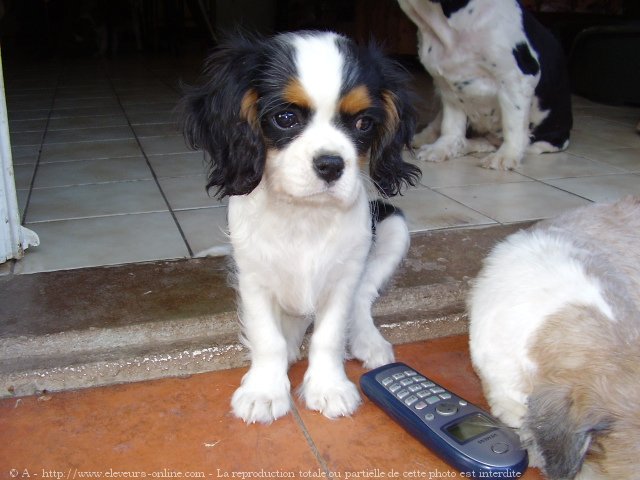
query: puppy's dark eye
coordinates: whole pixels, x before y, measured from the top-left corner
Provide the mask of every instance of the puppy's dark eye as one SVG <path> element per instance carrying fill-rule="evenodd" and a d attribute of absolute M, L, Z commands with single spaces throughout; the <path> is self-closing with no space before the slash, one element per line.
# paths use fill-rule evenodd
<path fill-rule="evenodd" d="M 358 117 L 355 122 L 355 128 L 359 131 L 365 133 L 369 131 L 373 128 L 374 122 L 374 121 L 371 117 L 362 115 L 364 116 L 362 116 Z"/>
<path fill-rule="evenodd" d="M 289 129 L 298 126 L 300 123 L 298 116 L 295 112 L 289 111 L 283 111 L 275 114 L 273 118 L 274 121 L 277 126 L 282 129 Z"/>

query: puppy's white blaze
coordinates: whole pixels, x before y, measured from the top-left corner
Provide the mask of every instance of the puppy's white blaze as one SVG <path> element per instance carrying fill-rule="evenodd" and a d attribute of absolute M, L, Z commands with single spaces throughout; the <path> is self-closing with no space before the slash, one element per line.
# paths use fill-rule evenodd
<path fill-rule="evenodd" d="M 272 188 L 298 199 L 309 198 L 322 194 L 327 194 L 324 200 L 346 207 L 351 207 L 361 192 L 362 186 L 358 179 L 357 153 L 352 143 L 346 135 L 328 122 L 315 119 L 304 131 L 297 140 L 293 142 L 282 151 L 273 152 L 267 165 Z M 338 155 L 345 161 L 345 168 L 341 177 L 330 186 L 315 173 L 311 159 L 322 153 Z M 323 198 L 316 198 L 320 202 Z"/>
<path fill-rule="evenodd" d="M 296 50 L 295 61 L 299 80 L 315 107 L 317 116 L 327 120 L 332 119 L 339 98 L 342 85 L 342 76 L 344 61 L 336 43 L 338 38 L 337 34 L 329 32 L 323 35 L 303 36 L 296 36 L 293 43 Z"/>
<path fill-rule="evenodd" d="M 291 36 L 289 41 L 295 50 L 296 79 L 304 91 L 304 95 L 311 105 L 312 115 L 309 123 L 299 137 L 283 150 L 275 153 L 267 166 L 272 187 L 297 199 L 317 197 L 316 201 L 329 200 L 343 207 L 350 207 L 359 195 L 361 188 L 357 178 L 357 153 L 352 141 L 339 129 L 333 123 L 342 90 L 344 58 L 337 44 L 339 37 L 336 33 L 329 33 Z M 345 169 L 339 180 L 328 186 L 314 171 L 312 160 L 320 154 L 338 155 L 345 161 Z"/>

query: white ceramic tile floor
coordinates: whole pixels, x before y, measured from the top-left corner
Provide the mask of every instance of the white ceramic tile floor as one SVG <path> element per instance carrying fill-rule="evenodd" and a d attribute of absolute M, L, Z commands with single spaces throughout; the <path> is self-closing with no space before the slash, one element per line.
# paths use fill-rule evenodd
<path fill-rule="evenodd" d="M 538 180 L 545 180 L 557 178 L 574 177 L 583 177 L 621 173 L 626 172 L 622 169 L 601 161 L 579 156 L 566 152 L 553 153 L 542 155 L 537 155 L 529 154 L 524 160 L 521 166 L 516 170 L 520 173 L 528 177 Z"/>
<path fill-rule="evenodd" d="M 548 181 L 549 184 L 565 191 L 585 198 L 593 202 L 609 202 L 614 201 L 624 195 L 640 194 L 640 175 L 628 173 L 627 174 L 605 175 L 596 176 L 581 178 L 573 178 L 555 179 Z"/>
<path fill-rule="evenodd" d="M 204 208 L 176 211 L 176 217 L 181 227 L 187 241 L 190 246 L 195 257 L 201 256 L 204 252 L 213 248 L 218 250 L 221 253 L 227 253 L 231 250 L 227 230 L 227 221 L 226 208 L 222 207 L 212 207 L 210 208 Z"/>
<path fill-rule="evenodd" d="M 391 202 L 404 211 L 410 231 L 415 232 L 437 229 L 496 224 L 494 220 L 482 214 L 477 210 L 458 201 L 454 198 L 443 195 L 437 191 L 425 187 L 409 189 L 404 195 L 393 198 Z"/>
<path fill-rule="evenodd" d="M 64 162 L 41 163 L 38 167 L 38 173 L 35 179 L 34 188 L 61 187 L 70 187 L 76 185 L 88 185 L 102 183 L 152 179 L 152 174 L 143 156 L 106 159 L 83 160 Z"/>
<path fill-rule="evenodd" d="M 179 97 L 178 80 L 194 78 L 199 70 L 199 61 L 177 63 L 176 59 L 123 60 L 112 62 L 87 61 L 69 65 L 48 64 L 29 67 L 5 66 L 5 79 L 18 196 L 24 224 L 39 234 L 42 245 L 30 248 L 25 258 L 0 272 L 27 273 L 156 260 L 196 257 L 204 251 L 227 251 L 225 203 L 206 196 L 203 153 L 188 151 L 176 125 L 175 103 Z M 640 136 L 635 131 L 640 108 L 605 106 L 578 97 L 574 101 L 575 126 L 569 150 L 553 155 L 528 155 L 520 168 L 512 172 L 489 171 L 479 167 L 479 156 L 471 156 L 437 164 L 422 164 L 423 176 L 419 186 L 392 200 L 405 211 L 411 231 L 473 227 L 547 218 L 567 209 L 597 201 L 613 200 L 629 193 L 640 194 Z M 431 112 L 429 83 L 422 74 L 416 79 L 423 121 Z"/>
<path fill-rule="evenodd" d="M 449 187 L 437 190 L 442 194 L 463 204 L 500 223 L 511 223 L 552 217 L 565 210 L 587 204 L 588 200 L 539 182 L 516 182 L 512 183 L 474 185 L 462 187 Z"/>
<path fill-rule="evenodd" d="M 184 153 L 163 155 L 154 155 L 148 157 L 150 163 L 158 178 L 167 177 L 175 177 L 188 176 L 200 173 L 205 174 L 207 170 L 204 159 L 204 154 L 201 152 Z"/>
<path fill-rule="evenodd" d="M 165 194 L 169 203 L 174 210 L 179 210 L 220 206 L 223 204 L 220 201 L 207 195 L 205 188 L 207 181 L 205 174 L 168 178 L 160 178 L 159 183 Z"/>
<path fill-rule="evenodd" d="M 133 214 L 166 211 L 168 207 L 154 180 L 140 180 L 60 187 L 33 189 L 26 212 L 26 223 L 71 219 L 87 218 L 114 215 Z"/>
<path fill-rule="evenodd" d="M 93 217 L 73 220 L 52 221 L 28 225 L 38 233 L 41 242 L 39 247 L 31 249 L 26 257 L 15 264 L 14 273 L 32 273 L 44 271 L 73 269 L 90 266 L 119 264 L 189 257 L 190 253 L 169 211 L 155 213 Z"/>
<path fill-rule="evenodd" d="M 136 156 L 141 154 L 138 144 L 134 138 L 128 139 L 103 140 L 79 142 L 47 144 L 43 144 L 40 156 L 40 162 L 50 162 L 76 160 L 105 159 Z"/>
<path fill-rule="evenodd" d="M 480 163 L 480 159 L 473 156 L 467 156 L 450 160 L 443 164 L 437 163 L 423 163 L 419 165 L 423 173 L 421 181 L 422 185 L 432 188 L 436 188 L 466 186 L 484 184 L 491 184 L 530 181 L 532 180 L 514 171 L 504 171 L 492 170 L 479 167 Z"/>

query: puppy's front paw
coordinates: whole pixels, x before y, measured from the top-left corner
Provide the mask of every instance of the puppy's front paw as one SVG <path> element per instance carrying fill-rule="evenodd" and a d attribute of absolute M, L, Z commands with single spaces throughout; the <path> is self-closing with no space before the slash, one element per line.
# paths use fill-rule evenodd
<path fill-rule="evenodd" d="M 371 369 L 394 362 L 394 355 L 392 346 L 376 329 L 366 334 L 362 334 L 355 337 L 352 340 L 350 349 L 353 356 L 363 362 L 363 366 L 368 369 Z"/>
<path fill-rule="evenodd" d="M 290 395 L 290 384 L 287 377 L 278 379 L 271 376 L 256 375 L 249 371 L 243 379 L 242 384 L 235 392 L 232 397 L 231 403 L 233 414 L 248 423 L 269 423 L 278 418 L 285 415 L 289 412 L 291 404 Z"/>
<path fill-rule="evenodd" d="M 411 143 L 414 148 L 420 147 L 426 144 L 431 144 L 435 142 L 438 138 L 440 133 L 439 128 L 435 128 L 430 125 L 424 129 L 420 132 L 414 135 Z"/>
<path fill-rule="evenodd" d="M 416 155 L 419 161 L 439 163 L 450 159 L 447 149 L 439 147 L 435 144 L 429 144 L 421 146 Z"/>
<path fill-rule="evenodd" d="M 355 385 L 347 379 L 316 380 L 312 378 L 306 378 L 301 389 L 301 396 L 305 401 L 308 408 L 314 410 L 319 411 L 327 417 L 332 418 L 351 415 L 357 408 L 361 402 L 359 394 Z"/>
<path fill-rule="evenodd" d="M 427 162 L 441 162 L 464 155 L 466 151 L 466 139 L 452 136 L 448 136 L 444 137 L 440 137 L 435 143 L 421 146 L 416 155 L 418 159 Z"/>
<path fill-rule="evenodd" d="M 485 168 L 497 170 L 512 170 L 519 166 L 520 162 L 519 156 L 510 154 L 505 152 L 501 152 L 500 149 L 498 151 L 485 157 L 484 158 L 481 163 L 481 166 Z"/>

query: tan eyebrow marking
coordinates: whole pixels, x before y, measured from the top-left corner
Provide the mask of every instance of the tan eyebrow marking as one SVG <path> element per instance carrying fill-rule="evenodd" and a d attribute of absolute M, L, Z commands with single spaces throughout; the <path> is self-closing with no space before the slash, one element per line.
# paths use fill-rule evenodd
<path fill-rule="evenodd" d="M 372 102 L 368 88 L 364 85 L 359 85 L 351 90 L 342 97 L 339 104 L 339 110 L 343 113 L 354 115 L 372 106 Z"/>
<path fill-rule="evenodd" d="M 313 102 L 298 79 L 292 78 L 285 87 L 283 93 L 283 99 L 287 102 L 303 108 L 311 110 Z"/>

